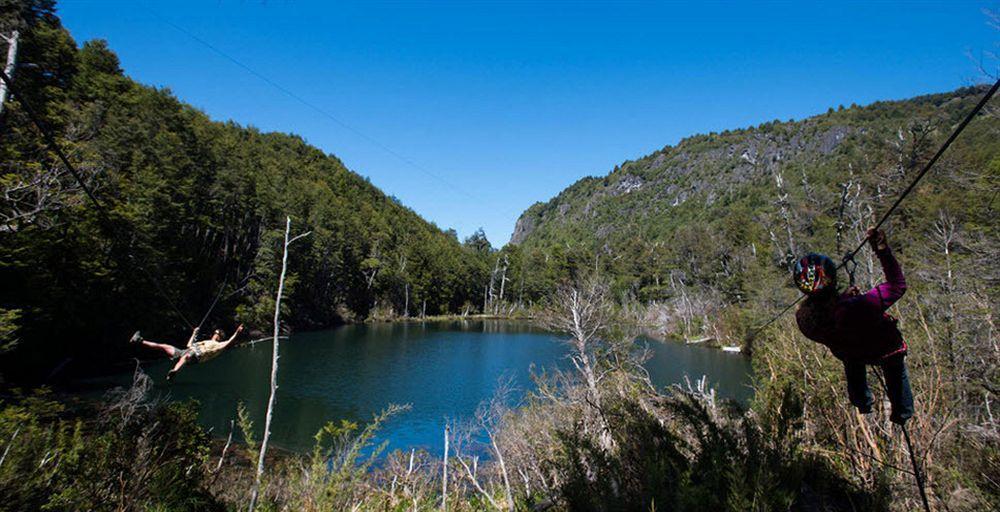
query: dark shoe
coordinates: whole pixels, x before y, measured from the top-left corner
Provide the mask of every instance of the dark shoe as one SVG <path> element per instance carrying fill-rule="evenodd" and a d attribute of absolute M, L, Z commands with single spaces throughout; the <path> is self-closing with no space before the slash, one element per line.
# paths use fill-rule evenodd
<path fill-rule="evenodd" d="M 862 414 L 868 414 L 872 413 L 872 408 L 871 404 L 863 407 L 857 407 L 859 413 Z"/>
<path fill-rule="evenodd" d="M 894 413 L 890 415 L 890 422 L 900 425 L 905 425 L 906 421 L 912 416 L 908 415 L 898 415 Z"/>
<path fill-rule="evenodd" d="M 136 331 L 132 336 L 129 341 L 129 343 L 134 344 L 138 344 L 142 341 L 142 337 L 140 331 Z"/>

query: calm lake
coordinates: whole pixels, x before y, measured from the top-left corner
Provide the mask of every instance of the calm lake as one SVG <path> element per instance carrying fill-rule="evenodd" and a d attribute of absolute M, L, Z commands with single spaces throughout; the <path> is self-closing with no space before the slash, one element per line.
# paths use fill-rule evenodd
<path fill-rule="evenodd" d="M 272 443 L 290 450 L 309 450 L 315 434 L 328 420 L 350 419 L 362 424 L 390 404 L 410 404 L 412 409 L 391 419 L 380 432 L 379 440 L 389 440 L 389 449 L 427 448 L 433 452 L 441 452 L 444 423 L 449 419 L 470 419 L 481 402 L 492 396 L 500 378 L 511 378 L 520 397 L 532 388 L 530 368 L 568 368 L 567 351 L 560 337 L 521 321 L 459 321 L 428 323 L 388 323 L 345 326 L 325 331 L 298 333 L 280 344 L 279 385 L 272 429 Z M 163 378 L 171 363 L 166 360 L 146 364 L 143 369 L 156 381 L 155 392 L 177 400 L 197 399 L 201 407 L 201 421 L 218 436 L 226 436 L 240 400 L 244 402 L 252 416 L 259 438 L 267 399 L 272 343 L 263 342 L 234 348 L 205 364 L 186 367 L 170 384 Z M 658 388 L 682 382 L 685 374 L 694 379 L 705 375 L 721 396 L 746 402 L 751 396 L 748 360 L 744 356 L 700 346 L 647 341 L 654 354 L 646 367 Z M 130 383 L 130 373 L 102 379 L 101 386 Z"/>

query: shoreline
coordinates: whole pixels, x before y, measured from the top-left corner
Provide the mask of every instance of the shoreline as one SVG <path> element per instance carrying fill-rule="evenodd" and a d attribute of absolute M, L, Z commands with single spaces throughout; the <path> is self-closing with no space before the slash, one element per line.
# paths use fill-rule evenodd
<path fill-rule="evenodd" d="M 387 323 L 408 323 L 431 322 L 458 321 L 483 320 L 531 321 L 537 318 L 532 315 L 516 315 L 470 314 L 466 315 L 454 314 L 446 314 L 444 315 L 435 315 L 408 317 L 399 316 L 386 318 L 370 318 L 356 324 L 364 324 L 384 322 Z"/>
<path fill-rule="evenodd" d="M 486 314 L 473 314 L 467 315 L 450 314 L 446 315 L 434 315 L 423 317 L 403 317 L 368 319 L 353 325 L 359 325 L 379 323 L 415 323 L 438 322 L 477 321 L 489 320 L 508 321 L 520 321 L 529 322 L 540 328 L 545 328 L 535 322 L 539 317 L 530 314 L 510 316 Z M 700 345 L 723 352 L 740 354 L 746 357 L 750 357 L 750 353 L 744 350 L 744 346 L 736 345 L 724 345 L 716 338 L 708 336 L 692 339 L 687 339 L 665 333 L 657 326 L 646 324 L 636 324 L 640 331 L 640 335 L 661 343 L 676 343 L 684 345 Z"/>
<path fill-rule="evenodd" d="M 676 343 L 688 346 L 691 345 L 700 345 L 724 352 L 731 353 L 737 353 L 750 358 L 749 352 L 745 351 L 742 346 L 728 346 L 721 343 L 715 337 L 707 336 L 691 339 L 687 339 L 665 333 L 650 325 L 639 325 L 642 335 L 659 342 L 666 343 Z"/>

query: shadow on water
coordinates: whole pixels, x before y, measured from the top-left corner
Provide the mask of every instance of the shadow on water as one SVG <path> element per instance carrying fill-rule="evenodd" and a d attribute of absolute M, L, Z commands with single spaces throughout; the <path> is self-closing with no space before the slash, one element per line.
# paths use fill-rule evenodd
<path fill-rule="evenodd" d="M 478 320 L 425 323 L 381 323 L 345 326 L 325 331 L 299 333 L 282 342 L 275 415 L 272 427 L 273 443 L 284 448 L 303 451 L 312 447 L 314 434 L 328 421 L 346 419 L 363 424 L 391 403 L 412 405 L 412 409 L 386 422 L 377 439 L 389 441 L 389 449 L 425 448 L 437 452 L 443 447 L 442 432 L 446 419 L 470 419 L 480 403 L 492 395 L 500 378 L 510 378 L 518 398 L 533 387 L 529 371 L 532 364 L 539 368 L 566 368 L 566 349 L 558 336 L 522 321 Z M 218 436 L 227 435 L 239 401 L 245 403 L 260 436 L 267 397 L 272 344 L 258 343 L 251 346 L 237 347 L 205 364 L 186 368 L 169 385 L 164 378 L 170 361 L 158 361 L 143 368 L 156 382 L 155 391 L 177 400 L 196 399 L 200 404 L 202 422 Z M 646 365 L 653 381 L 659 388 L 682 382 L 685 374 L 695 379 L 705 375 L 721 396 L 747 402 L 751 396 L 748 359 L 705 347 L 648 341 L 654 355 Z M 130 372 L 93 383 L 107 387 L 129 383 Z"/>

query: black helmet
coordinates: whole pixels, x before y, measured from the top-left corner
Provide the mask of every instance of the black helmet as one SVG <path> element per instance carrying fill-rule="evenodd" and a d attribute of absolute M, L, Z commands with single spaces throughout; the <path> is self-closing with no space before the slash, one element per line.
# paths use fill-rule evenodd
<path fill-rule="evenodd" d="M 808 295 L 815 295 L 825 290 L 835 288 L 837 267 L 831 258 L 821 254 L 810 253 L 796 261 L 793 273 L 793 278 L 797 287 L 804 293 Z"/>

